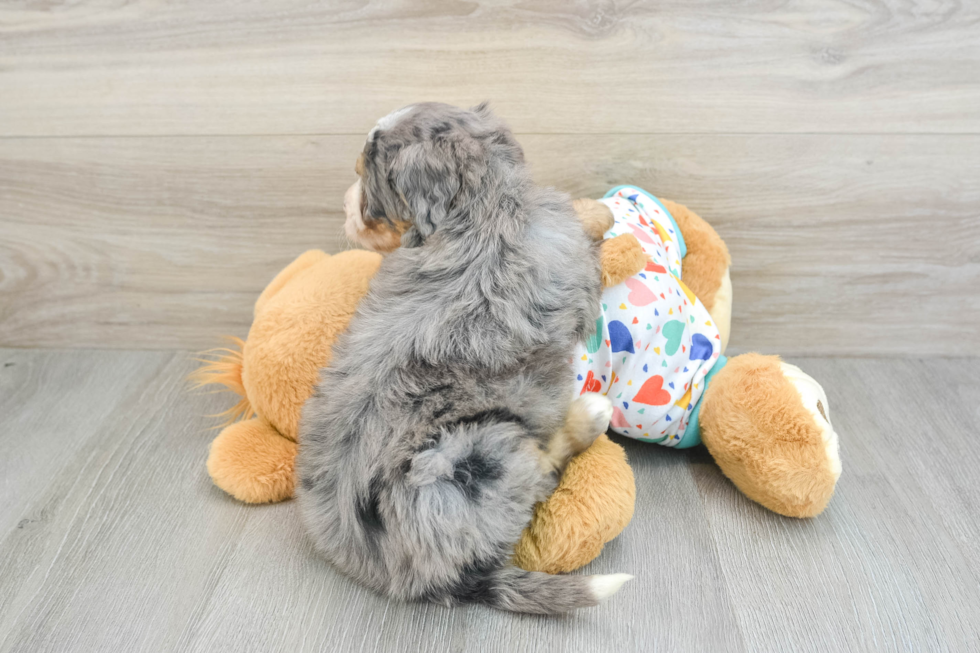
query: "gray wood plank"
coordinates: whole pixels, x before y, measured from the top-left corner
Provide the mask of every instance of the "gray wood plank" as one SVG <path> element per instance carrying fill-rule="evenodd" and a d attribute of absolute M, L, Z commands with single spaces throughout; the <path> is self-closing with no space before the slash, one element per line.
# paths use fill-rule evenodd
<path fill-rule="evenodd" d="M 980 524 L 974 519 L 962 517 L 976 513 L 980 502 L 980 449 L 976 442 L 980 427 L 980 370 L 975 359 L 928 359 L 903 363 L 902 383 L 890 382 L 895 372 L 887 366 L 849 365 L 848 373 L 855 374 L 870 388 L 880 389 L 868 398 L 870 403 L 880 399 L 901 409 L 876 412 L 874 419 L 885 440 L 882 448 L 895 454 L 893 477 L 911 476 L 916 481 L 911 491 L 924 494 L 931 501 L 930 512 L 954 538 L 976 578 L 980 578 Z M 878 456 L 877 467 L 884 467 L 881 450 L 869 447 L 869 455 Z M 914 436 L 904 437 L 910 422 L 916 425 Z M 921 456 L 922 449 L 929 449 L 929 456 Z"/>
<path fill-rule="evenodd" d="M 350 582 L 318 558 L 304 537 L 291 503 L 260 507 L 240 506 L 211 485 L 204 469 L 210 414 L 228 403 L 228 397 L 184 393 L 182 376 L 194 366 L 185 353 L 0 351 L 0 359 L 17 364 L 0 370 L 1 387 L 15 391 L 0 398 L 0 459 L 31 460 L 35 474 L 6 467 L 1 500 L 18 513 L 0 529 L 0 651 L 174 650 L 365 651 L 599 651 L 972 650 L 980 641 L 980 575 L 974 514 L 980 487 L 977 473 L 980 373 L 971 360 L 794 359 L 827 387 L 832 418 L 840 434 L 845 471 L 829 509 L 815 520 L 799 521 L 774 516 L 740 496 L 701 450 L 678 452 L 625 440 L 639 488 L 634 523 L 585 571 L 633 573 L 638 577 L 605 606 L 557 619 L 510 615 L 474 606 L 454 609 L 389 601 Z M 10 425 L 31 428 L 27 438 Z"/>
<path fill-rule="evenodd" d="M 0 485 L 3 508 L 0 513 L 0 643 L 4 640 L 10 621 L 25 607 L 22 601 L 52 570 L 44 564 L 67 544 L 65 540 L 51 532 L 52 523 L 77 517 L 78 500 L 88 489 L 78 474 L 79 465 L 99 464 L 104 424 L 124 417 L 126 403 L 132 400 L 132 389 L 144 387 L 174 355 L 169 352 L 148 352 L 138 355 L 127 352 L 81 353 L 61 352 L 36 352 L 4 349 L 0 351 Z M 58 492 L 48 492 L 52 484 L 58 485 Z"/>
<path fill-rule="evenodd" d="M 650 646 L 665 650 L 742 650 L 733 609 L 725 592 L 716 591 L 722 576 L 703 510 L 687 468 L 668 456 L 634 461 L 637 474 L 655 481 L 639 484 L 640 509 L 635 527 L 609 546 L 589 572 L 635 570 L 675 549 L 685 551 L 674 564 L 656 567 L 632 583 L 624 599 L 572 618 L 545 619 L 504 614 L 476 606 L 458 609 L 391 602 L 353 584 L 316 557 L 301 531 L 291 503 L 262 507 L 243 507 L 210 486 L 203 466 L 207 441 L 202 414 L 215 411 L 223 398 L 182 393 L 182 377 L 192 366 L 185 355 L 86 352 L 61 355 L 93 371 L 77 385 L 93 396 L 104 390 L 96 381 L 106 372 L 93 357 L 103 356 L 107 368 L 127 356 L 136 367 L 152 358 L 155 372 L 130 388 L 118 413 L 92 417 L 101 434 L 76 452 L 72 462 L 38 488 L 29 510 L 47 515 L 26 529 L 11 527 L 1 534 L 0 596 L 10 596 L 10 604 L 0 612 L 0 650 L 393 650 L 630 650 Z M 42 379 L 59 375 L 58 357 L 22 351 L 13 353 L 32 361 Z M 52 446 L 73 434 L 61 415 L 41 413 Z M 669 530 L 650 513 L 667 503 L 686 517 Z M 713 588 L 688 595 L 683 612 L 675 610 L 667 588 Z M 35 404 L 50 402 L 49 383 L 34 387 Z M 4 411 L 0 429 L 19 417 L 19 411 Z M 625 624 L 656 623 L 650 631 Z M 36 404 L 22 410 L 39 414 Z"/>
<path fill-rule="evenodd" d="M 58 357 L 36 354 L 40 377 L 51 381 L 38 385 L 35 405 L 24 407 L 41 424 L 29 440 L 37 457 L 61 447 L 77 449 L 70 462 L 45 478 L 31 478 L 33 498 L 22 514 L 42 516 L 21 527 L 0 532 L 0 601 L 0 651 L 165 650 L 170 635 L 189 621 L 195 607 L 195 598 L 208 593 L 249 513 L 213 488 L 202 468 L 209 438 L 198 410 L 188 405 L 182 377 L 189 367 L 186 355 L 134 352 L 120 366 L 120 354 L 65 352 L 62 357 L 75 359 L 69 367 L 89 367 L 90 374 L 75 381 L 96 407 L 101 394 L 122 398 L 114 412 L 100 415 L 79 402 L 73 415 L 43 408 L 57 401 Z M 120 389 L 103 381 L 119 367 L 145 366 L 148 372 Z M 4 449 L 17 446 L 5 428 L 18 412 L 5 408 L 0 429 Z M 79 446 L 72 441 L 92 428 L 98 433 Z M 216 395 L 205 405 L 214 410 L 221 402 Z"/>
<path fill-rule="evenodd" d="M 980 355 L 980 221 L 980 137 L 929 136 L 667 135 L 663 136 L 521 136 L 537 181 L 579 196 L 599 196 L 614 184 L 629 182 L 689 205 L 716 227 L 732 251 L 735 298 L 732 333 L 733 347 L 805 355 Z M 342 194 L 353 178 L 351 165 L 363 143 L 362 136 L 333 137 L 17 139 L 0 141 L 0 345 L 60 347 L 207 348 L 222 334 L 246 335 L 255 297 L 277 271 L 307 247 L 342 250 Z"/>
<path fill-rule="evenodd" d="M 832 420 L 840 436 L 844 472 L 830 506 L 819 518 L 808 521 L 785 520 L 750 503 L 710 465 L 695 475 L 719 546 L 731 598 L 738 607 L 739 625 L 749 650 L 778 651 L 812 649 L 829 650 L 911 650 L 952 651 L 975 650 L 980 643 L 980 587 L 973 543 L 964 548 L 964 530 L 975 531 L 971 501 L 980 489 L 975 460 L 980 451 L 976 438 L 977 418 L 966 419 L 954 405 L 956 387 L 980 392 L 980 376 L 973 365 L 951 360 L 917 361 L 794 359 L 823 384 L 828 393 Z M 924 486 L 923 479 L 946 475 L 959 480 L 956 487 Z M 932 431 L 931 412 L 944 413 L 942 433 Z"/>
<path fill-rule="evenodd" d="M 0 513 L 0 534 L 11 528 L 32 528 L 34 523 L 46 521 L 50 516 L 43 505 L 28 509 L 38 492 L 43 491 L 51 480 L 61 474 L 102 435 L 100 428 L 120 411 L 129 396 L 131 387 L 143 384 L 158 373 L 163 364 L 173 356 L 170 352 L 150 352 L 137 357 L 126 351 L 87 355 L 60 351 L 35 352 L 20 350 L 0 349 L 0 480 L 3 490 L 3 509 Z"/>
<path fill-rule="evenodd" d="M 0 17 L 0 135 L 366 133 L 377 117 L 409 102 L 429 99 L 469 105 L 490 97 L 519 131 L 543 133 L 804 132 L 844 133 L 867 132 L 979 133 L 980 117 L 978 6 L 974 3 L 909 3 L 897 0 L 774 3 L 688 2 L 455 2 L 308 2 L 244 3 L 226 0 L 204 3 L 75 3 L 52 10 L 46 3 L 8 3 Z"/>

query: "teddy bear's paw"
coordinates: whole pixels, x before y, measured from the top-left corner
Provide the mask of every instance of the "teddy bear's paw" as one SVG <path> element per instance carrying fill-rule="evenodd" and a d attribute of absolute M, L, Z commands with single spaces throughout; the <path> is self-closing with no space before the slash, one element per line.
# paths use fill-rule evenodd
<path fill-rule="evenodd" d="M 573 201 L 573 208 L 580 220 L 586 233 L 595 241 L 601 241 L 604 235 L 614 224 L 614 216 L 610 208 L 601 202 L 588 198 L 581 198 Z"/>
<path fill-rule="evenodd" d="M 811 413 L 817 426 L 820 430 L 829 466 L 836 479 L 841 475 L 842 467 L 839 452 L 839 440 L 830 420 L 830 410 L 825 391 L 819 383 L 796 366 L 780 361 L 780 367 L 784 375 L 794 386 L 800 394 L 803 406 Z"/>
<path fill-rule="evenodd" d="M 613 414 L 613 405 L 606 396 L 595 393 L 585 393 L 575 400 L 580 406 L 589 426 L 579 430 L 579 436 L 587 448 L 596 438 L 607 430 Z"/>
<path fill-rule="evenodd" d="M 212 443 L 207 463 L 207 469 L 215 485 L 244 503 L 269 503 L 281 501 L 292 497 L 294 488 L 294 462 L 297 451 L 297 444 L 281 435 L 267 422 L 259 418 L 234 423 L 225 428 Z"/>

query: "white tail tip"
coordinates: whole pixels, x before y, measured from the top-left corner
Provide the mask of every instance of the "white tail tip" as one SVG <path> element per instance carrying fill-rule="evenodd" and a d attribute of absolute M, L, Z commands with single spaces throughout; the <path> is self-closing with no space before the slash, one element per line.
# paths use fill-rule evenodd
<path fill-rule="evenodd" d="M 629 574 L 619 573 L 618 574 L 598 575 L 591 577 L 590 584 L 592 592 L 597 601 L 602 601 L 608 598 L 614 594 L 628 581 L 635 577 Z"/>

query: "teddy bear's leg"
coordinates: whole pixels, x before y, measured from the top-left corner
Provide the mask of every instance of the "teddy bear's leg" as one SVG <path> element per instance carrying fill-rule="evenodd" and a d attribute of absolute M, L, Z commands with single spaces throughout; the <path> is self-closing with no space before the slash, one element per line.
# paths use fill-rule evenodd
<path fill-rule="evenodd" d="M 684 284 L 698 297 L 708 310 L 720 332 L 722 342 L 721 352 L 727 347 L 730 333 L 732 290 L 729 270 L 731 261 L 726 245 L 711 226 L 687 207 L 668 200 L 663 200 L 664 205 L 674 218 L 686 244 L 687 251 L 683 261 L 682 275 Z"/>
<path fill-rule="evenodd" d="M 293 279 L 299 274 L 330 256 L 320 250 L 307 250 L 277 274 L 261 293 L 254 306 L 254 315 L 258 315 L 268 301 Z"/>
<path fill-rule="evenodd" d="M 527 571 L 542 571 L 551 574 L 569 572 L 590 562 L 599 555 L 604 545 L 619 535 L 632 518 L 635 501 L 635 481 L 623 448 L 603 434 L 587 449 L 569 462 L 554 493 L 545 501 L 537 504 L 532 520 L 515 549 L 514 563 Z"/>
<path fill-rule="evenodd" d="M 722 470 L 746 496 L 779 514 L 795 517 L 809 517 L 821 513 L 831 497 L 841 470 L 837 436 L 832 427 L 826 396 L 818 383 L 795 366 L 784 363 L 776 356 L 765 356 L 753 353 L 732 357 L 711 380 L 702 400 L 699 419 L 702 440 Z"/>
<path fill-rule="evenodd" d="M 233 424 L 225 428 L 212 443 L 207 464 L 208 471 L 216 485 L 239 500 L 248 503 L 268 503 L 282 501 L 292 496 L 294 487 L 294 464 L 297 451 L 297 444 L 279 434 L 274 427 L 260 417 Z"/>

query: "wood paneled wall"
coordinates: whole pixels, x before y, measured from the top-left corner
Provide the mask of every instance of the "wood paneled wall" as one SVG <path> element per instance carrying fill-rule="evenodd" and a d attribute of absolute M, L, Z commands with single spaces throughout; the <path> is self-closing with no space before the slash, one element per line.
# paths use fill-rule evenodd
<path fill-rule="evenodd" d="M 733 251 L 733 348 L 816 355 L 979 355 L 980 319 L 980 4 L 899 1 L 732 3 L 716 0 L 656 2 L 233 2 L 95 2 L 0 6 L 0 345 L 23 347 L 204 348 L 223 333 L 246 334 L 254 297 L 278 269 L 306 248 L 343 249 L 341 202 L 364 136 L 380 115 L 423 98 L 469 105 L 488 98 L 519 135 L 538 181 L 580 196 L 600 194 L 613 184 L 632 183 L 690 206 L 715 226 Z"/>

